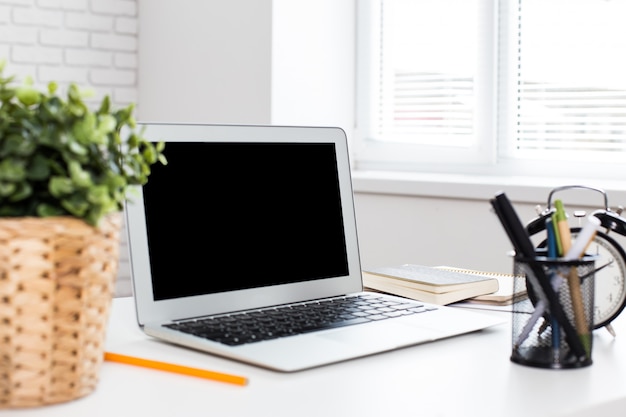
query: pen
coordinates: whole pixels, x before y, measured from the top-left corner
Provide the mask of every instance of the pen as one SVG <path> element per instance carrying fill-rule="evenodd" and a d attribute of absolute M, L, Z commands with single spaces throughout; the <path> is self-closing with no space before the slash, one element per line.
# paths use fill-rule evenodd
<path fill-rule="evenodd" d="M 568 274 L 568 282 L 574 315 L 575 326 L 578 333 L 587 352 L 590 352 L 591 338 L 584 311 L 580 280 L 576 268 L 572 267 Z M 568 261 L 580 258 L 600 227 L 600 220 L 594 216 L 589 216 L 586 223 L 580 231 L 574 243 L 566 254 L 564 260 Z"/>
<path fill-rule="evenodd" d="M 560 239 L 558 227 L 556 227 L 556 213 L 553 212 L 551 216 L 549 216 L 544 220 L 544 224 L 547 234 L 547 257 L 555 259 L 563 254 Z M 557 329 L 557 333 L 560 333 L 557 322 L 552 315 L 550 323 L 553 329 Z M 539 329 L 539 333 L 543 333 L 549 324 L 546 320 Z M 563 281 L 562 277 L 558 283 L 560 285 L 554 288 L 557 294 Z M 554 287 L 555 281 L 555 274 L 551 273 L 550 279 Z M 554 342 L 554 338 L 559 336 L 553 332 L 552 333 Z"/>
<path fill-rule="evenodd" d="M 554 256 L 561 256 L 564 254 L 562 245 L 558 228 L 557 224 L 556 213 L 556 212 L 551 215 L 551 226 L 553 233 L 554 239 L 555 241 L 556 251 Z"/>
<path fill-rule="evenodd" d="M 132 365 L 192 376 L 244 386 L 248 384 L 248 379 L 245 377 L 212 371 L 184 366 L 180 365 L 130 356 L 108 352 L 104 352 L 104 359 L 108 361 Z"/>
<path fill-rule="evenodd" d="M 499 218 L 513 245 L 517 255 L 530 259 L 535 258 L 535 250 L 530 238 L 518 217 L 508 198 L 504 192 L 499 192 L 491 202 L 495 211 Z"/>
<path fill-rule="evenodd" d="M 585 224 L 578 234 L 575 241 L 571 246 L 569 251 L 565 253 L 564 260 L 568 261 L 577 259 L 584 255 L 584 251 L 590 244 L 601 225 L 601 221 L 595 216 L 589 216 Z"/>
<path fill-rule="evenodd" d="M 545 222 L 545 226 L 547 234 L 547 254 L 549 258 L 558 258 L 558 253 L 557 234 L 553 225 L 553 219 L 550 217 L 548 217 Z"/>
<path fill-rule="evenodd" d="M 520 346 L 529 335 L 532 330 L 537 323 L 540 317 L 544 316 L 547 310 L 547 304 L 545 298 L 541 298 L 536 304 L 532 314 L 520 333 L 514 347 L 516 349 Z M 560 327 L 554 315 L 551 315 L 550 324 L 552 328 L 552 345 L 555 359 L 560 358 Z M 554 274 L 551 278 L 551 285 L 554 291 L 558 292 L 559 287 L 563 284 L 564 280 L 559 274 Z"/>
<path fill-rule="evenodd" d="M 552 259 L 558 257 L 557 238 L 557 233 L 553 226 L 553 222 L 552 218 L 547 218 L 546 222 L 548 257 Z M 553 361 L 558 362 L 560 361 L 560 328 L 557 320 L 551 314 L 550 322 L 552 331 L 551 336 L 552 334 Z M 553 285 L 560 285 L 560 282 L 557 283 L 560 277 L 556 274 L 551 275 L 551 281 Z M 558 293 L 560 287 L 556 286 L 554 290 Z"/>
<path fill-rule="evenodd" d="M 544 299 L 538 301 L 533 312 L 520 333 L 514 345 L 514 349 L 518 349 L 530 334 L 533 328 L 536 324 L 540 317 L 542 317 L 546 310 L 546 304 Z"/>

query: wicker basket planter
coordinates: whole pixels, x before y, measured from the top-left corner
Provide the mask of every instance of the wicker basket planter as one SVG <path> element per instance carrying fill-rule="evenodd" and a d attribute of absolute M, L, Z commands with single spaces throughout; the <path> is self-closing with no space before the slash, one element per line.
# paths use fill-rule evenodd
<path fill-rule="evenodd" d="M 96 388 L 103 359 L 105 334 L 118 266 L 121 215 L 117 213 L 104 219 L 98 229 L 77 218 L 67 217 L 32 218 L 0 218 L 0 408 L 32 407 L 68 401 L 85 396 Z"/>

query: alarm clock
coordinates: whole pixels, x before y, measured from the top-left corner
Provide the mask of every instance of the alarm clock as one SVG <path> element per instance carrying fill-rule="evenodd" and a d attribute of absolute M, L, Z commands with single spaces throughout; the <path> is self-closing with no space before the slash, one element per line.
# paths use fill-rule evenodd
<path fill-rule="evenodd" d="M 586 255 L 593 255 L 597 257 L 594 285 L 594 330 L 604 327 L 614 336 L 616 335 L 610 323 L 624 310 L 626 303 L 626 253 L 619 243 L 608 234 L 612 232 L 626 237 L 626 219 L 621 216 L 622 207 L 613 212 L 608 205 L 608 197 L 604 191 L 597 188 L 579 185 L 569 185 L 553 189 L 549 194 L 547 207 L 534 219 L 527 224 L 526 228 L 530 236 L 535 235 L 545 229 L 546 220 L 556 211 L 552 204 L 552 198 L 554 193 L 567 189 L 582 188 L 599 192 L 604 196 L 604 207 L 589 214 L 598 218 L 604 230 L 598 231 L 586 250 Z M 572 238 L 576 238 L 581 229 L 579 226 L 571 228 Z M 584 217 L 586 213 L 576 212 L 575 217 Z M 545 239 L 538 247 L 545 247 Z"/>

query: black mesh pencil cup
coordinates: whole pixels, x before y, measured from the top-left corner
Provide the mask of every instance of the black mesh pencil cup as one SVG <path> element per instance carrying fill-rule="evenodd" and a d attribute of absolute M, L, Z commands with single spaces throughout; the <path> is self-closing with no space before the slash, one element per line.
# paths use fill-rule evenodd
<path fill-rule="evenodd" d="M 515 285 L 526 285 L 528 295 L 527 299 L 514 303 L 512 313 L 512 349 L 511 360 L 516 363 L 528 366 L 556 369 L 577 368 L 592 365 L 591 355 L 593 322 L 595 257 L 585 257 L 578 260 L 567 261 L 553 258 L 537 257 L 533 259 L 514 257 L 514 275 L 525 276 L 525 280 L 515 280 Z"/>

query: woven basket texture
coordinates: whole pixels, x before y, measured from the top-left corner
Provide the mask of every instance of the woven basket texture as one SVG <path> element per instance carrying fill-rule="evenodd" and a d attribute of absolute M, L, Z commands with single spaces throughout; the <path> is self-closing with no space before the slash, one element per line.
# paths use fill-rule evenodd
<path fill-rule="evenodd" d="M 30 218 L 0 218 L 0 408 L 15 408 L 40 406 L 73 400 L 91 393 L 96 387 L 104 354 L 104 341 L 119 259 L 119 240 L 122 214 L 116 213 L 103 220 L 97 229 L 79 219 L 68 217 Z"/>

